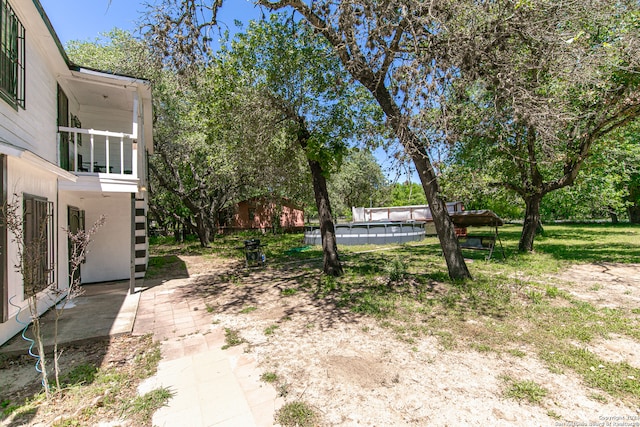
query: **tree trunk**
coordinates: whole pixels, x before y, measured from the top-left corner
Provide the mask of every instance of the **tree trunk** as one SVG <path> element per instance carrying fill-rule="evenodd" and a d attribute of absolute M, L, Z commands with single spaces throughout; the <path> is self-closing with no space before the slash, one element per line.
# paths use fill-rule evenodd
<path fill-rule="evenodd" d="M 319 163 L 313 160 L 308 160 L 311 171 L 315 198 L 319 216 L 320 228 L 323 251 L 323 272 L 328 275 L 335 276 L 342 276 L 343 270 L 339 258 L 335 233 L 335 229 L 331 211 L 325 176 L 322 173 L 322 169 Z"/>
<path fill-rule="evenodd" d="M 385 86 L 374 80 L 364 79 L 361 76 L 360 81 L 369 89 L 376 99 L 387 117 L 390 126 L 396 134 L 406 153 L 411 156 L 422 184 L 429 205 L 448 270 L 449 277 L 455 280 L 472 278 L 466 264 L 455 231 L 454 226 L 447 211 L 445 203 L 439 194 L 439 187 L 437 177 L 428 156 L 426 149 L 426 143 L 420 140 L 409 125 L 408 118 L 403 116 L 398 106 Z"/>
<path fill-rule="evenodd" d="M 611 219 L 612 224 L 617 224 L 619 223 L 619 219 L 617 214 L 615 210 L 612 206 L 608 206 L 608 212 Z"/>
<path fill-rule="evenodd" d="M 210 231 L 204 219 L 200 214 L 195 217 L 196 225 L 196 229 L 197 233 L 200 243 L 203 248 L 209 247 L 210 241 Z"/>
<path fill-rule="evenodd" d="M 638 224 L 640 224 L 640 206 L 636 205 L 628 207 L 628 209 L 629 219 L 631 223 Z"/>
<path fill-rule="evenodd" d="M 323 272 L 328 275 L 337 277 L 343 275 L 343 269 L 339 259 L 334 225 L 329 198 L 326 181 L 321 164 L 318 161 L 307 158 L 311 173 L 316 204 L 319 216 L 321 238 L 323 250 Z M 302 122 L 298 137 L 298 141 L 303 150 L 306 149 L 309 134 Z"/>
<path fill-rule="evenodd" d="M 523 226 L 522 232 L 519 243 L 519 252 L 533 252 L 533 245 L 535 237 L 540 221 L 540 206 L 543 195 L 541 194 L 535 194 L 524 197 L 526 206 L 525 216 Z"/>
<path fill-rule="evenodd" d="M 448 269 L 450 279 L 465 279 L 472 277 L 467 267 L 455 232 L 455 228 L 448 213 L 444 200 L 439 196 L 438 191 L 437 177 L 425 153 L 417 153 L 413 156 L 413 162 L 417 169 L 429 206 Z"/>
<path fill-rule="evenodd" d="M 185 240 L 182 239 L 182 234 L 180 228 L 180 223 L 174 223 L 173 228 L 174 239 L 176 243 L 180 243 Z"/>

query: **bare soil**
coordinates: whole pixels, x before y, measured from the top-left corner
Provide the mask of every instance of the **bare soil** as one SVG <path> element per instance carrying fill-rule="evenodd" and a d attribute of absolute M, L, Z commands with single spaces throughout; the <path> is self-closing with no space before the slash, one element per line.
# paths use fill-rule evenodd
<path fill-rule="evenodd" d="M 569 371 L 562 374 L 553 373 L 538 359 L 532 348 L 522 347 L 523 358 L 504 353 L 475 351 L 469 344 L 446 350 L 437 336 L 422 336 L 409 343 L 400 341 L 390 328 L 381 326 L 379 321 L 338 308 L 330 298 L 317 298 L 305 291 L 284 297 L 282 290 L 296 287 L 298 278 L 303 274 L 295 267 L 289 271 L 255 270 L 233 282 L 234 265 L 224 268 L 218 264 L 216 273 L 203 273 L 193 278 L 192 292 L 206 296 L 219 324 L 235 329 L 250 343 L 248 348 L 258 359 L 264 371 L 277 373 L 279 380 L 278 388 L 288 401 L 303 400 L 315 407 L 326 425 L 353 426 L 357 425 L 380 426 L 426 425 L 433 426 L 484 425 L 501 426 L 560 425 L 570 423 L 602 423 L 605 417 L 622 417 L 640 423 L 640 409 L 607 396 L 604 403 L 601 391 L 587 387 L 578 376 Z M 593 264 L 575 266 L 553 279 L 559 288 L 597 305 L 636 308 L 640 297 L 640 265 Z M 610 339 L 590 343 L 587 348 L 607 360 L 623 361 L 640 368 L 640 344 L 626 337 L 611 336 Z M 522 381 L 530 379 L 550 391 L 539 405 L 504 397 L 505 386 L 504 375 Z M 469 320 L 468 327 L 473 329 L 475 321 Z"/>
<path fill-rule="evenodd" d="M 295 288 L 306 273 L 297 265 L 286 271 L 267 268 L 245 270 L 240 263 L 211 257 L 181 256 L 191 277 L 189 284 L 184 287 L 182 297 L 204 299 L 212 311 L 213 320 L 226 328 L 236 329 L 247 342 L 245 349 L 254 355 L 263 371 L 275 373 L 278 379 L 274 385 L 286 401 L 302 400 L 313 406 L 321 417 L 321 424 L 331 426 L 533 426 L 577 425 L 581 423 L 605 424 L 606 417 L 640 424 L 640 409 L 609 396 L 603 400 L 601 391 L 587 387 L 578 376 L 568 371 L 562 374 L 552 373 L 527 345 L 520 347 L 525 357 L 518 357 L 505 353 L 476 351 L 469 344 L 447 349 L 435 335 L 417 337 L 412 343 L 400 341 L 393 331 L 376 320 L 338 307 L 331 298 L 319 298 L 311 292 L 294 292 L 286 297 L 282 290 Z M 588 264 L 575 266 L 552 278 L 558 287 L 580 299 L 605 307 L 637 308 L 640 300 L 640 264 Z M 589 343 L 586 347 L 606 360 L 623 361 L 640 368 L 640 343 L 624 336 L 612 336 L 608 339 Z M 0 400 L 33 391 L 33 372 L 27 376 L 22 358 L 0 362 Z M 64 352 L 68 360 L 85 360 L 95 353 L 101 363 L 113 364 L 126 357 L 127 336 L 111 339 L 110 345 L 70 348 Z M 522 380 L 532 380 L 550 390 L 538 405 L 505 397 L 505 375 Z M 70 413 L 75 409 L 62 408 Z"/>
<path fill-rule="evenodd" d="M 61 347 L 60 365 L 62 370 L 61 380 L 63 383 L 66 374 L 81 365 L 89 365 L 101 368 L 114 368 L 126 375 L 135 370 L 134 362 L 135 356 L 145 353 L 151 346 L 151 337 L 135 337 L 127 335 L 120 335 Z M 122 422 L 120 413 L 109 413 L 108 409 L 98 403 L 99 396 L 95 402 L 79 402 L 61 393 L 54 392 L 51 399 L 40 402 L 35 413 L 17 417 L 3 417 L 0 411 L 0 426 L 50 426 L 58 422 L 62 423 L 65 418 L 78 417 L 81 411 L 89 406 L 92 408 L 93 420 L 116 420 L 116 425 L 129 425 Z M 35 359 L 28 355 L 0 357 L 0 403 L 8 402 L 12 405 L 18 405 L 42 391 L 41 374 L 36 371 Z M 122 390 L 123 393 L 132 393 L 135 398 L 135 381 L 132 381 L 132 387 L 128 390 Z M 49 361 L 49 371 L 53 373 L 53 363 Z M 88 426 L 96 423 L 87 421 Z"/>

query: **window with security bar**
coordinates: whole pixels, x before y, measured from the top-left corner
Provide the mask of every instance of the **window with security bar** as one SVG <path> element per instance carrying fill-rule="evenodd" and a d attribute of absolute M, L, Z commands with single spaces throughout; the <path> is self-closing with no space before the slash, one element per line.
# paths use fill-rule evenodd
<path fill-rule="evenodd" d="M 25 293 L 28 298 L 45 289 L 54 283 L 55 247 L 53 216 L 53 202 L 47 201 L 45 198 L 24 194 L 24 237 L 23 260 L 23 277 Z"/>
<path fill-rule="evenodd" d="M 0 96 L 17 109 L 18 107 L 25 108 L 25 31 L 24 27 L 14 12 L 7 0 L 0 0 Z"/>

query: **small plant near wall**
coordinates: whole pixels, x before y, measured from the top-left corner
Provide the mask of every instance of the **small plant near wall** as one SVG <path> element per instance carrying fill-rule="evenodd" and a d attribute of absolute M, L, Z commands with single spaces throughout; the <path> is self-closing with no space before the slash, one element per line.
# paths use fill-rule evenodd
<path fill-rule="evenodd" d="M 67 304 L 76 297 L 82 294 L 81 281 L 79 273 L 80 272 L 81 264 L 85 261 L 89 245 L 100 227 L 102 227 L 106 221 L 105 215 L 101 215 L 89 230 L 79 229 L 76 232 L 69 229 L 64 229 L 70 242 L 69 265 L 69 287 L 66 289 L 54 288 L 59 297 L 66 297 L 58 304 L 54 306 L 55 315 L 54 328 L 54 366 L 56 383 L 56 387 L 60 389 L 59 373 L 60 375 L 59 359 L 61 352 L 58 351 L 58 330 L 59 320 Z"/>
<path fill-rule="evenodd" d="M 53 203 L 32 196 L 14 194 L 12 201 L 4 205 L 0 214 L 0 222 L 12 236 L 11 241 L 16 247 L 15 271 L 22 276 L 24 297 L 28 305 L 31 326 L 34 338 L 32 347 L 35 346 L 37 354 L 33 355 L 31 347 L 28 352 L 37 358 L 36 369 L 42 374 L 42 383 L 46 397 L 50 398 L 49 372 L 46 362 L 39 301 L 43 296 L 51 299 L 52 302 L 63 301 L 55 306 L 54 335 L 53 339 L 54 347 L 54 368 L 56 387 L 60 388 L 59 374 L 58 327 L 59 320 L 67 302 L 79 294 L 80 281 L 78 272 L 93 236 L 106 220 L 102 215 L 90 230 L 66 231 L 70 241 L 69 266 L 70 279 L 68 288 L 61 288 L 55 280 L 55 266 L 53 254 L 54 232 Z M 20 310 L 15 318 L 27 328 L 28 323 L 19 321 Z M 12 305 L 17 306 L 9 300 Z"/>

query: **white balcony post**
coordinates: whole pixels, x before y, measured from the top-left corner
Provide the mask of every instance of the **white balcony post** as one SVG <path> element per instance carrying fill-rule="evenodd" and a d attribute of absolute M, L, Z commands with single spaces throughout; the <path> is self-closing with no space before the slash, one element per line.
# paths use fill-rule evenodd
<path fill-rule="evenodd" d="M 121 137 L 120 140 L 120 174 L 124 174 L 124 137 Z"/>
<path fill-rule="evenodd" d="M 138 147 L 137 140 L 132 140 L 132 170 L 133 178 L 137 178 L 138 176 Z"/>
<path fill-rule="evenodd" d="M 60 130 L 57 134 L 56 139 L 56 151 L 58 162 L 58 166 L 61 167 L 62 167 L 61 153 L 60 145 L 61 139 L 61 135 Z"/>
<path fill-rule="evenodd" d="M 94 136 L 92 133 L 90 136 L 90 146 L 91 144 L 90 151 L 90 169 L 91 173 L 94 173 Z"/>
<path fill-rule="evenodd" d="M 109 169 L 110 149 L 110 142 L 108 134 L 106 137 L 105 146 L 106 157 L 105 162 L 105 173 L 108 173 Z"/>
<path fill-rule="evenodd" d="M 74 151 L 73 155 L 74 161 L 74 171 L 77 172 L 78 172 L 78 149 L 77 145 L 78 133 L 76 132 L 73 133 L 74 137 Z"/>

